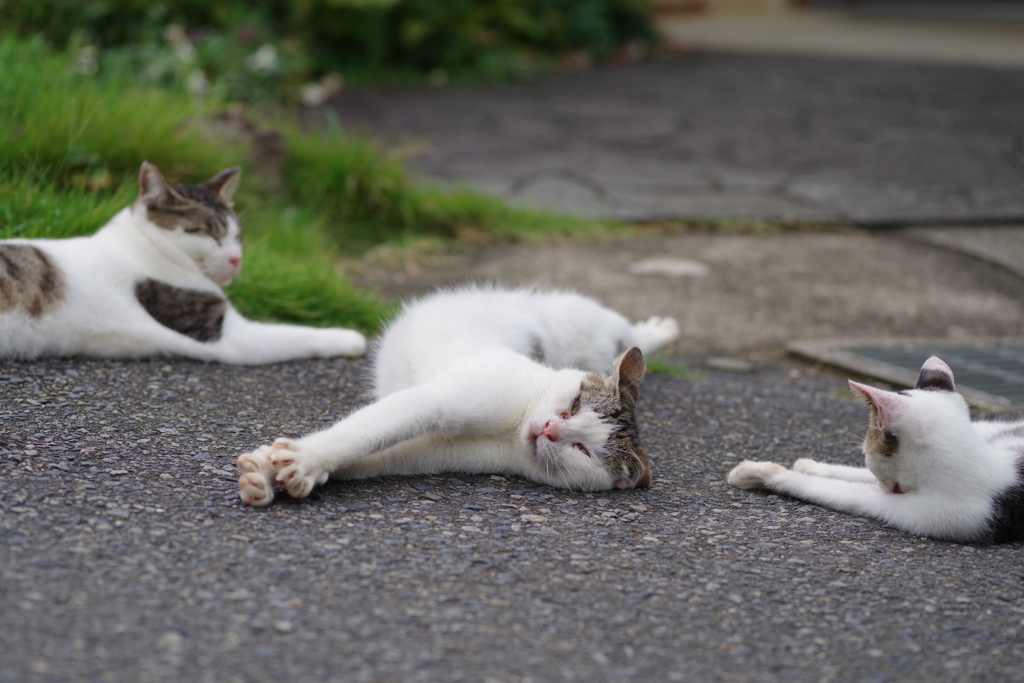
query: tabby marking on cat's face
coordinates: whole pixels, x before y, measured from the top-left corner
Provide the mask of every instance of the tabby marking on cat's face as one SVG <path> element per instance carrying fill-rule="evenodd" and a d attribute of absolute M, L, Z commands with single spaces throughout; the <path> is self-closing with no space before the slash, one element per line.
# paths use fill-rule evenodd
<path fill-rule="evenodd" d="M 35 246 L 14 244 L 0 244 L 0 311 L 19 310 L 32 317 L 37 318 L 57 307 L 65 296 L 66 288 L 65 276 L 51 258 Z"/>
<path fill-rule="evenodd" d="M 228 285 L 240 269 L 242 255 L 240 238 L 241 230 L 231 199 L 240 179 L 240 168 L 229 169 L 198 185 L 170 185 L 156 167 L 148 162 L 144 162 L 140 174 L 140 193 L 135 205 L 145 210 L 146 219 L 172 237 L 180 249 L 190 257 L 210 279 L 220 286 Z"/>
<path fill-rule="evenodd" d="M 648 486 L 650 482 L 649 460 L 640 440 L 634 412 L 638 389 L 644 370 L 643 356 L 635 347 L 617 360 L 615 369 L 609 376 L 587 373 L 576 391 L 570 390 L 555 398 L 555 410 L 540 413 L 528 422 L 526 435 L 539 461 L 548 468 L 555 468 L 548 474 L 564 480 L 561 484 L 569 488 L 600 489 L 589 484 L 599 477 L 617 487 L 625 489 Z"/>
<path fill-rule="evenodd" d="M 582 390 L 595 410 L 612 429 L 605 452 L 605 464 L 615 479 L 617 488 L 643 488 L 649 486 L 651 478 L 649 460 L 641 441 L 635 414 L 635 406 L 645 369 L 643 356 L 639 349 L 634 347 L 623 354 L 617 361 L 615 370 L 609 377 L 590 373 L 586 376 Z"/>

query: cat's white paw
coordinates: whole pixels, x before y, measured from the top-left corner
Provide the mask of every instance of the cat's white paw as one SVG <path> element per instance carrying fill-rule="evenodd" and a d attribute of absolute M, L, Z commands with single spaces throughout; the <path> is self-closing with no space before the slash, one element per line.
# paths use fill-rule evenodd
<path fill-rule="evenodd" d="M 828 476 L 826 467 L 812 459 L 801 458 L 795 461 L 792 466 L 793 471 L 813 476 Z"/>
<path fill-rule="evenodd" d="M 365 353 L 367 345 L 365 337 L 361 334 L 353 330 L 338 328 L 317 330 L 317 356 L 327 358 L 341 356 L 358 357 Z"/>
<path fill-rule="evenodd" d="M 633 330 L 635 342 L 646 355 L 656 351 L 679 338 L 680 332 L 678 325 L 674 318 L 669 317 L 665 318 L 655 316 L 633 325 Z"/>
<path fill-rule="evenodd" d="M 732 469 L 727 478 L 727 482 L 731 485 L 743 489 L 751 489 L 764 488 L 769 477 L 786 471 L 785 468 L 775 463 L 767 462 L 747 461 L 745 460 Z"/>
<path fill-rule="evenodd" d="M 315 486 L 323 483 L 327 480 L 329 472 L 322 469 L 314 456 L 297 441 L 280 437 L 271 447 L 270 459 L 276 472 L 276 480 L 283 485 L 292 497 L 299 498 L 308 496 Z"/>
<path fill-rule="evenodd" d="M 267 506 L 273 499 L 273 481 L 274 469 L 270 458 L 271 446 L 263 446 L 255 451 L 241 454 L 237 461 L 238 468 L 244 472 L 239 479 L 239 494 L 243 504 L 255 506 Z"/>
<path fill-rule="evenodd" d="M 273 481 L 263 473 L 255 472 L 243 474 L 239 479 L 239 494 L 241 499 L 244 504 L 252 506 L 264 506 L 269 505 L 272 501 L 274 496 L 273 489 Z"/>

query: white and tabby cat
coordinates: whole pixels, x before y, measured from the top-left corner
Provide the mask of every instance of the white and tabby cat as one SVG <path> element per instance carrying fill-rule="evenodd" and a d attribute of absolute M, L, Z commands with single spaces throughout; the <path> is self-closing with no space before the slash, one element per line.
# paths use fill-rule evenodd
<path fill-rule="evenodd" d="M 675 320 L 654 318 L 636 325 L 589 299 L 573 294 L 471 287 L 432 295 L 408 306 L 384 333 L 374 362 L 374 402 L 323 431 L 295 440 L 283 438 L 239 457 L 241 499 L 248 505 L 268 505 L 277 481 L 294 497 L 303 497 L 330 475 L 342 479 L 448 472 L 516 474 L 554 486 L 587 491 L 648 486 L 650 479 L 648 458 L 641 443 L 633 409 L 645 371 L 644 353 L 658 349 L 679 336 Z"/>
<path fill-rule="evenodd" d="M 743 461 L 729 473 L 728 483 L 743 489 L 762 488 L 849 513 L 874 518 L 907 532 L 949 541 L 998 543 L 1024 540 L 1024 421 L 971 421 L 966 402 L 955 389 L 952 371 L 944 362 L 934 356 L 924 363 L 915 390 L 888 392 L 851 381 L 850 386 L 864 396 L 870 407 L 870 421 L 864 445 L 867 468 L 831 465 L 807 459 L 796 460 L 791 471 L 775 463 Z"/>
<path fill-rule="evenodd" d="M 227 363 L 256 364 L 311 357 L 358 356 L 365 352 L 365 339 L 356 331 L 257 323 L 245 319 L 232 307 L 220 288 L 229 284 L 241 266 L 240 226 L 230 201 L 240 179 L 240 169 L 229 169 L 198 185 L 170 185 L 155 166 L 145 161 L 140 170 L 138 199 L 92 236 L 58 240 L 0 240 L 0 357 L 27 359 L 46 356 L 136 357 L 170 355 Z"/>

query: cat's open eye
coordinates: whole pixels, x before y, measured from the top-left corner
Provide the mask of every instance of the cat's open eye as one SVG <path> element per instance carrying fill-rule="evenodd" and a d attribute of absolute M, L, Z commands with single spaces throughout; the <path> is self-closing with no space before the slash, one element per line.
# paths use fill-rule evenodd
<path fill-rule="evenodd" d="M 574 400 L 571 407 L 570 411 L 570 415 L 575 415 L 579 411 L 581 404 L 581 396 L 577 395 Z"/>
<path fill-rule="evenodd" d="M 590 452 L 583 444 L 579 443 L 574 443 L 573 446 L 581 451 L 589 457 L 592 457 Z"/>

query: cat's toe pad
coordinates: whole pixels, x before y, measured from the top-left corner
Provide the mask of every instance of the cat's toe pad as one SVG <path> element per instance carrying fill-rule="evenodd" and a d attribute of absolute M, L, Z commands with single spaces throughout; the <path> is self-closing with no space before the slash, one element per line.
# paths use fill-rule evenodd
<path fill-rule="evenodd" d="M 241 499 L 244 504 L 252 506 L 264 506 L 269 504 L 273 499 L 273 485 L 270 479 L 262 472 L 247 472 L 240 477 L 239 482 L 239 494 Z"/>
<path fill-rule="evenodd" d="M 775 463 L 767 462 L 744 461 L 739 464 L 728 474 L 727 482 L 731 485 L 743 489 L 751 489 L 764 488 L 768 479 L 773 475 L 787 471 L 783 467 Z"/>
<path fill-rule="evenodd" d="M 244 472 L 268 472 L 272 470 L 272 465 L 270 457 L 272 450 L 270 446 L 263 446 L 254 451 L 241 454 L 237 460 L 237 466 Z"/>
<path fill-rule="evenodd" d="M 308 496 L 314 487 L 325 482 L 330 474 L 317 466 L 317 460 L 307 449 L 303 449 L 298 443 L 289 439 L 278 439 L 273 445 L 271 460 L 276 471 L 276 480 L 284 486 L 292 497 L 300 498 Z"/>
<path fill-rule="evenodd" d="M 270 456 L 272 451 L 270 446 L 262 446 L 254 451 L 241 454 L 237 460 L 237 465 L 242 472 L 239 482 L 239 496 L 245 505 L 261 506 L 267 505 L 274 499 L 272 478 L 275 471 Z"/>

